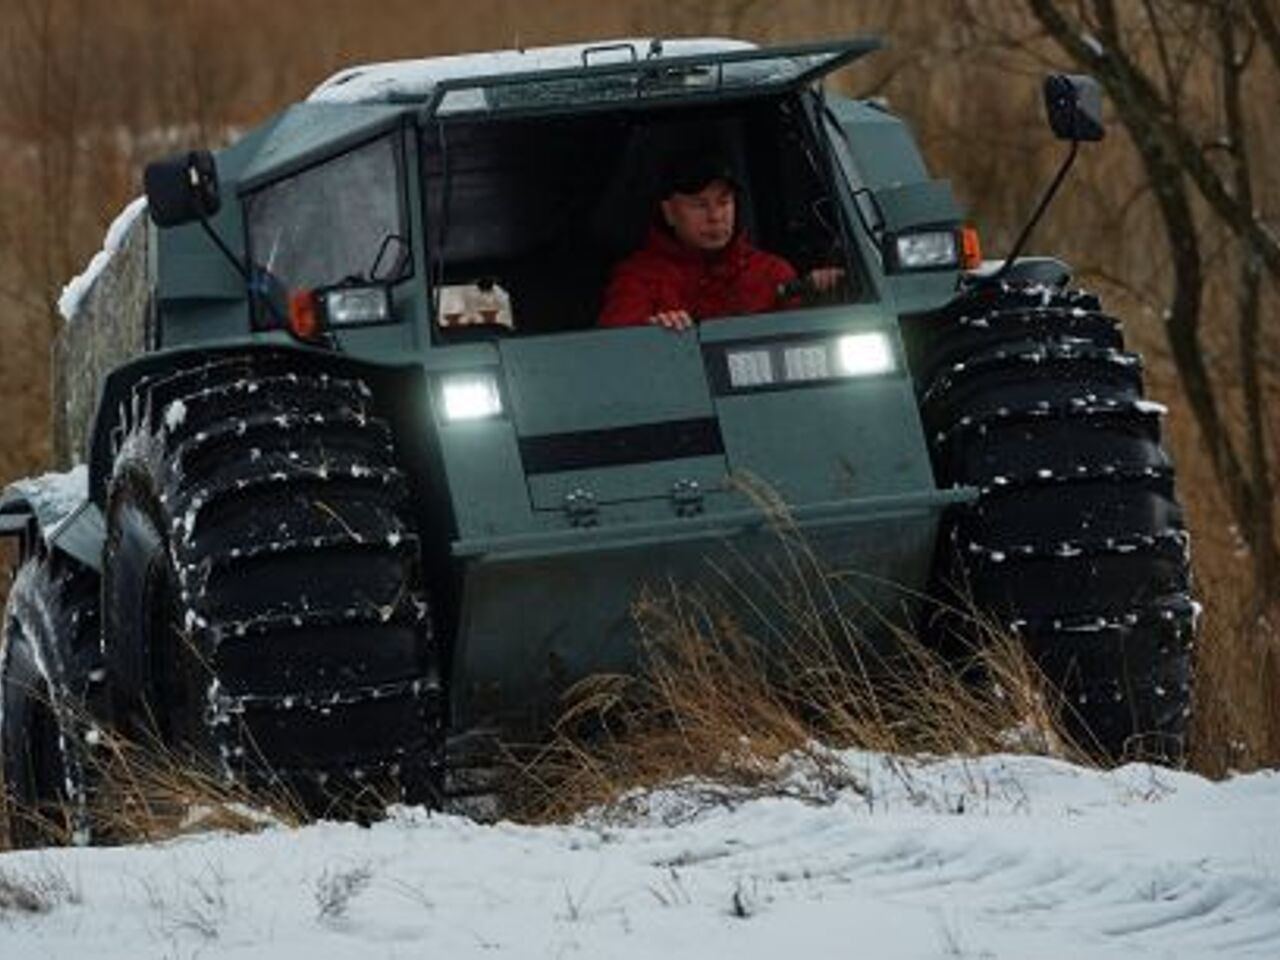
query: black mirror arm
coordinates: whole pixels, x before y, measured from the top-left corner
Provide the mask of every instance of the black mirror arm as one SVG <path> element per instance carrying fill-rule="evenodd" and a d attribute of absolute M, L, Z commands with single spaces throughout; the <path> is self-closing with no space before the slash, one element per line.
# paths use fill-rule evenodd
<path fill-rule="evenodd" d="M 275 323 L 283 327 L 287 327 L 287 317 L 282 315 L 276 303 L 268 296 L 260 296 L 254 286 L 249 271 L 243 262 L 239 259 L 213 227 L 207 216 L 201 213 L 198 222 L 205 233 L 236 271 L 241 278 L 251 301 L 260 300 L 266 307 Z"/>
<path fill-rule="evenodd" d="M 998 270 L 992 275 L 991 279 L 998 281 L 1008 272 L 1012 265 L 1021 254 L 1032 232 L 1063 182 L 1079 151 L 1080 139 L 1073 139 L 1068 154 L 1053 180 L 1041 198 L 1034 212 L 1018 236 L 1011 250 Z"/>
<path fill-rule="evenodd" d="M 273 320 L 281 326 L 287 326 L 287 318 L 281 314 L 278 307 L 269 296 L 259 297 L 252 283 L 250 274 L 244 263 L 239 259 L 213 227 L 206 216 L 201 214 L 199 218 L 199 222 L 203 230 L 232 266 L 245 284 L 245 288 L 251 300 L 260 299 L 265 305 Z"/>
<path fill-rule="evenodd" d="M 246 285 L 250 284 L 249 272 L 243 263 L 235 254 L 212 226 L 205 214 L 201 213 L 199 217 L 199 222 L 203 230 L 236 271 Z"/>

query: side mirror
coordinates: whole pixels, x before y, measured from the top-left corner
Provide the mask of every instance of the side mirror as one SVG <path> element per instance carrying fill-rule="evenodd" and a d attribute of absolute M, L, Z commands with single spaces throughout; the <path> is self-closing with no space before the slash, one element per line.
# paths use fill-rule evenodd
<path fill-rule="evenodd" d="M 150 217 L 158 227 L 171 227 L 206 219 L 217 213 L 220 207 L 220 192 L 216 164 L 211 153 L 205 149 L 176 155 L 148 165 L 143 176 Z"/>
<path fill-rule="evenodd" d="M 1047 113 L 1052 130 L 1059 139 L 1074 141 L 1097 141 L 1102 140 L 1105 132 L 1102 120 L 1102 99 L 1100 86 L 1096 80 L 1086 75 L 1053 74 L 1045 79 L 1043 90 Z"/>

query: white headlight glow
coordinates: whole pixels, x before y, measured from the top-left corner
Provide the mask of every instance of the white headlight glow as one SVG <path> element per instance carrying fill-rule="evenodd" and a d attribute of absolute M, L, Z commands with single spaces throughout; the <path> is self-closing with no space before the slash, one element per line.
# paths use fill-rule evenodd
<path fill-rule="evenodd" d="M 846 376 L 871 376 L 890 372 L 896 367 L 892 347 L 887 335 L 880 332 L 868 332 L 841 336 L 836 343 L 840 372 Z"/>
<path fill-rule="evenodd" d="M 450 421 L 481 419 L 498 416 L 503 408 L 497 382 L 493 375 L 484 373 L 449 375 L 442 380 L 441 385 L 444 415 Z"/>

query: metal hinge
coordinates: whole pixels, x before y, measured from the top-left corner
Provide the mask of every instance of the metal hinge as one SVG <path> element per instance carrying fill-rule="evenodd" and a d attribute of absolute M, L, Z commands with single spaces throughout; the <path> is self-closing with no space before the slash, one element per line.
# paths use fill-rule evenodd
<path fill-rule="evenodd" d="M 696 480 L 688 479 L 679 479 L 673 485 L 671 491 L 671 499 L 677 516 L 687 517 L 702 514 L 704 507 L 704 494 L 700 485 Z"/>
<path fill-rule="evenodd" d="M 581 488 L 576 488 L 567 494 L 564 499 L 564 508 L 571 525 L 579 527 L 593 526 L 598 522 L 599 508 L 595 495 L 591 491 Z"/>

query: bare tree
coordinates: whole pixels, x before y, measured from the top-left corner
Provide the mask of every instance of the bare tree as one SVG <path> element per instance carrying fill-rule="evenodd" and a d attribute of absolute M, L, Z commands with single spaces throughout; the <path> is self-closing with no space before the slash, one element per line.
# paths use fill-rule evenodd
<path fill-rule="evenodd" d="M 1166 331 L 1173 358 L 1213 468 L 1252 560 L 1257 603 L 1280 594 L 1280 554 L 1275 526 L 1274 450 L 1269 449 L 1265 372 L 1261 343 L 1263 311 L 1275 312 L 1274 300 L 1264 300 L 1264 272 L 1280 290 L 1280 234 L 1275 216 L 1264 211 L 1257 191 L 1259 168 L 1265 168 L 1257 127 L 1248 111 L 1250 85 L 1264 87 L 1273 106 L 1280 95 L 1280 38 L 1273 0 L 1144 0 L 1117 7 L 1113 0 L 1086 0 L 1069 6 L 1054 0 L 1027 0 L 1031 11 L 1060 49 L 1078 66 L 1097 76 L 1109 94 L 1139 156 L 1160 215 L 1173 264 Z M 1207 273 L 1206 243 L 1216 229 L 1230 241 L 1237 266 L 1234 331 L 1244 428 L 1236 431 L 1222 397 L 1230 386 L 1207 363 L 1204 338 Z M 1205 86 L 1213 92 L 1205 103 Z"/>
<path fill-rule="evenodd" d="M 84 20 L 85 0 L 70 0 L 64 3 L 21 0 L 11 15 L 15 29 L 9 36 L 3 79 L 11 94 L 10 110 L 22 139 L 34 146 L 38 187 L 36 200 L 39 205 L 38 234 L 30 286 L 44 293 L 49 338 L 56 332 L 55 296 L 61 281 L 70 276 L 76 253 L 71 225 L 78 164 L 77 138 L 86 96 L 83 88 Z"/>

